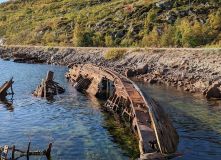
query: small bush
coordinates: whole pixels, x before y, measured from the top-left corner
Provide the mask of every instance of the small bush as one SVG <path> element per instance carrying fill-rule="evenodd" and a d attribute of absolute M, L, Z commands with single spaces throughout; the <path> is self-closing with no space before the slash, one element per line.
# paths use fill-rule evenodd
<path fill-rule="evenodd" d="M 133 49 L 129 52 L 131 53 L 135 52 L 139 52 L 141 49 L 138 47 Z"/>
<path fill-rule="evenodd" d="M 216 53 L 215 50 L 211 49 L 204 49 L 204 53 L 208 55 L 211 54 L 215 54 Z"/>
<path fill-rule="evenodd" d="M 109 50 L 108 50 L 104 56 L 106 60 L 112 61 L 121 60 L 122 60 L 122 59 L 124 55 L 127 51 L 126 49 L 111 49 Z"/>

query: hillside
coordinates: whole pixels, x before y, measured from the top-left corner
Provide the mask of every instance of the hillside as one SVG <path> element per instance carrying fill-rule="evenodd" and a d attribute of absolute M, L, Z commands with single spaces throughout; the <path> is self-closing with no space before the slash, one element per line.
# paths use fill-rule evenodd
<path fill-rule="evenodd" d="M 7 38 L 6 44 L 11 44 L 57 46 L 81 46 L 132 47 L 186 47 L 221 47 L 221 0 L 191 0 L 191 6 L 189 12 L 189 0 L 158 1 L 146 0 L 66 0 L 16 0 L 6 2 L 0 4 L 0 38 Z"/>

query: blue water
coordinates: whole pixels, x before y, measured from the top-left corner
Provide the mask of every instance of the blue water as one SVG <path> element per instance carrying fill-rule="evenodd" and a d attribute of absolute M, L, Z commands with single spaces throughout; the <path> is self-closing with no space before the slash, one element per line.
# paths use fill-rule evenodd
<path fill-rule="evenodd" d="M 179 157 L 173 159 L 192 160 L 217 160 L 221 159 L 221 101 L 208 101 L 201 95 L 195 95 L 181 90 L 178 90 L 174 87 L 162 85 L 152 85 L 145 83 L 140 82 L 136 82 L 145 93 L 152 97 L 160 103 L 164 108 L 169 117 L 177 131 L 180 137 L 179 140 L 179 144 L 177 152 L 184 152 L 184 154 Z"/>
<path fill-rule="evenodd" d="M 6 101 L 0 101 L 0 146 L 8 145 L 11 146 L 15 144 L 16 148 L 26 150 L 28 141 L 31 141 L 31 151 L 47 149 L 49 142 L 52 142 L 51 160 L 86 159 L 109 159 L 116 160 L 137 158 L 139 154 L 136 147 L 137 144 L 133 141 L 133 137 L 128 136 L 128 132 L 118 126 L 118 123 L 102 110 L 102 102 L 92 95 L 78 92 L 70 83 L 65 80 L 64 73 L 68 71 L 66 67 L 32 64 L 16 63 L 0 60 L 0 85 L 12 77 L 15 82 L 13 85 L 14 96 L 8 95 Z M 201 95 L 194 96 L 193 94 L 162 85 L 150 85 L 146 83 L 136 82 L 147 94 L 157 100 L 164 108 L 177 131 L 180 137 L 180 141 L 177 152 L 184 152 L 184 154 L 173 159 L 193 160 L 213 160 L 220 159 L 221 155 L 221 101 L 208 101 Z M 55 81 L 61 83 L 59 84 L 67 90 L 64 94 L 54 96 L 51 100 L 47 100 L 31 97 L 31 92 L 41 83 L 41 79 L 46 77 L 47 70 L 55 71 Z M 46 159 L 43 155 L 42 157 L 31 156 L 30 159 Z M 15 156 L 21 156 L 17 152 Z M 25 156 L 19 159 L 27 159 Z M 12 154 L 9 152 L 9 158 Z"/>
<path fill-rule="evenodd" d="M 105 115 L 102 111 L 102 107 L 100 101 L 96 98 L 87 94 L 80 93 L 66 81 L 64 74 L 69 70 L 65 67 L 34 64 L 16 63 L 0 60 L 0 85 L 11 78 L 13 76 L 14 83 L 13 86 L 14 96 L 8 95 L 6 101 L 0 101 L 0 146 L 9 145 L 11 148 L 14 144 L 18 149 L 27 150 L 28 141 L 31 141 L 30 151 L 45 150 L 48 146 L 49 142 L 52 142 L 51 160 L 68 160 L 77 159 L 81 160 L 86 159 L 117 159 L 121 160 L 125 159 L 129 159 L 127 148 L 125 150 L 121 149 L 119 143 L 115 143 L 113 136 L 108 131 L 108 126 L 104 127 L 107 121 Z M 66 93 L 55 96 L 49 100 L 31 97 L 31 93 L 41 82 L 42 78 L 45 78 L 48 70 L 55 72 L 54 80 L 66 89 Z M 46 157 L 31 156 L 30 159 L 45 159 Z M 7 158 L 12 157 L 10 152 Z M 25 156 L 19 159 L 27 159 Z M 17 157 L 21 155 L 16 152 Z"/>

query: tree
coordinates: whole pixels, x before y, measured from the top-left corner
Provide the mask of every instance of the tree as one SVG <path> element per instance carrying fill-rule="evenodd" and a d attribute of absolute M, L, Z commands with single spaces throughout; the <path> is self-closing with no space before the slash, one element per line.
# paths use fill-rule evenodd
<path fill-rule="evenodd" d="M 80 25 L 81 24 L 76 23 L 75 25 L 74 32 L 73 42 L 75 46 L 82 46 L 83 35 L 82 28 Z"/>

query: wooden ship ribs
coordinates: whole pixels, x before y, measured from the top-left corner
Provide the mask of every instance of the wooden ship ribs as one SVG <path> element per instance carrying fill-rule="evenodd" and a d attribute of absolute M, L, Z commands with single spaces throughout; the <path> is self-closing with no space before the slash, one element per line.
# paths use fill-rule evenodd
<path fill-rule="evenodd" d="M 137 86 L 137 85 L 127 78 L 113 71 L 104 68 L 98 67 L 88 64 L 75 64 L 70 68 L 69 73 L 66 73 L 66 78 L 73 82 L 76 89 L 80 91 L 84 90 L 87 92 L 100 97 L 106 97 L 107 99 L 105 105 L 113 111 L 118 113 L 122 115 L 127 115 L 135 131 L 138 133 L 139 139 L 140 159 L 163 159 L 168 158 L 168 155 L 176 154 L 175 152 L 177 149 L 179 141 L 179 137 L 176 131 L 162 107 L 155 101 L 143 93 Z"/>
<path fill-rule="evenodd" d="M 58 85 L 60 83 L 58 83 L 54 81 L 53 80 L 54 72 L 50 71 L 48 71 L 47 74 L 46 80 L 42 79 L 42 81 L 41 85 L 37 86 L 37 87 L 33 93 L 32 94 L 33 97 L 45 97 L 45 98 L 51 95 L 55 95 L 60 94 L 66 91 L 65 90 L 65 89 Z"/>
<path fill-rule="evenodd" d="M 26 151 L 18 149 L 15 148 L 15 145 L 12 146 L 14 147 L 10 147 L 6 145 L 7 146 L 1 147 L 0 145 L 0 159 L 3 160 L 16 160 L 22 157 L 26 156 L 27 158 L 27 160 L 29 160 L 29 156 L 35 155 L 33 156 L 39 156 L 46 155 L 47 159 L 51 158 L 50 157 L 51 150 L 52 146 L 52 144 L 50 141 L 48 148 L 42 151 L 30 151 L 30 146 L 31 142 L 29 140 L 28 146 Z M 8 154 L 8 150 L 12 150 L 12 156 L 9 158 L 7 158 Z M 20 156 L 15 158 L 15 152 L 19 152 L 20 154 Z"/>

